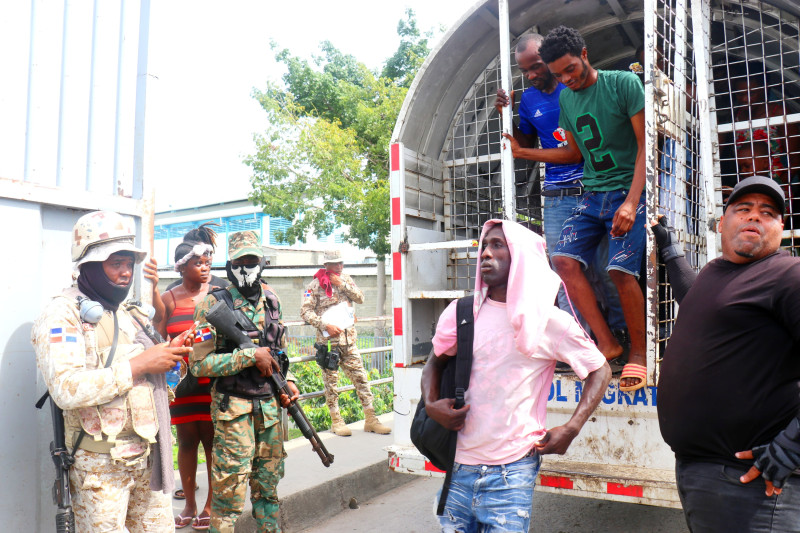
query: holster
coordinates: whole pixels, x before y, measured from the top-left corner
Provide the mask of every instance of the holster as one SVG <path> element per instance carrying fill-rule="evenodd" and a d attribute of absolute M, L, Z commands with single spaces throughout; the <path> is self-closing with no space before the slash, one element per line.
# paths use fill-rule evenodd
<path fill-rule="evenodd" d="M 327 344 L 323 343 L 315 343 L 316 352 L 315 359 L 319 366 L 324 370 L 334 371 L 338 369 L 340 357 L 340 353 L 337 347 L 329 350 Z"/>

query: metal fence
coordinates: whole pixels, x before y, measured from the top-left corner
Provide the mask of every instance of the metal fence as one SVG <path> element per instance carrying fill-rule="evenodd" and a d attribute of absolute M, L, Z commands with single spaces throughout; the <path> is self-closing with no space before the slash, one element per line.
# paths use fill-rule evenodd
<path fill-rule="evenodd" d="M 382 374 L 392 368 L 392 351 L 391 337 L 387 335 L 376 335 L 362 335 L 357 338 L 357 345 L 364 362 L 365 370 L 369 373 L 372 369 L 376 369 Z M 295 335 L 287 334 L 289 354 L 299 354 L 294 357 L 290 357 L 289 362 L 294 363 L 315 361 L 315 347 L 316 337 L 309 335 Z M 392 317 L 388 316 L 358 318 L 358 325 L 367 324 L 376 324 L 378 330 L 385 329 L 379 324 L 384 323 L 391 323 Z M 324 391 L 320 390 L 300 395 L 300 400 L 309 399 L 324 396 Z M 288 331 L 307 325 L 301 321 L 286 321 L 285 325 Z M 393 376 L 368 382 L 372 387 L 393 382 Z M 336 388 L 340 393 L 354 389 L 353 384 Z"/>

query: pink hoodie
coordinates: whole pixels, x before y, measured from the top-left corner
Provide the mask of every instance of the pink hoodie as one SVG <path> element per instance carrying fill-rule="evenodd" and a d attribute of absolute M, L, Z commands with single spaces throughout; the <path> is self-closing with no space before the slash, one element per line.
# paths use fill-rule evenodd
<path fill-rule="evenodd" d="M 490 220 L 483 227 L 481 245 L 486 234 L 495 224 L 501 224 L 511 256 L 506 303 L 499 303 L 487 298 L 487 288 L 482 281 L 478 269 L 475 290 L 475 332 L 470 384 L 465 396 L 470 409 L 458 438 L 456 461 L 463 464 L 506 464 L 522 458 L 546 433 L 546 407 L 556 361 L 564 361 L 570 365 L 581 380 L 605 363 L 605 359 L 583 332 L 573 317 L 553 305 L 561 279 L 549 268 L 543 239 L 520 225 L 509 221 Z M 440 316 L 432 342 L 435 354 L 453 356 L 457 350 L 456 302 L 454 300 Z"/>
<path fill-rule="evenodd" d="M 483 226 L 479 244 L 473 313 L 476 318 L 486 298 L 488 288 L 483 282 L 480 270 L 482 244 L 486 233 L 496 225 L 501 224 L 511 256 L 506 305 L 509 319 L 513 328 L 516 348 L 521 354 L 530 355 L 534 353 L 539 344 L 562 280 L 551 269 L 546 255 L 544 239 L 532 231 L 514 222 L 496 219 L 490 219 Z"/>

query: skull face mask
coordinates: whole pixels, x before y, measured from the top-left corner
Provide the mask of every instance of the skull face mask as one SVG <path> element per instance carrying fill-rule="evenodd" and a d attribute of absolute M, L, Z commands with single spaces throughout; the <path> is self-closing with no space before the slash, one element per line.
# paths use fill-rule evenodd
<path fill-rule="evenodd" d="M 251 265 L 247 265 L 233 266 L 229 260 L 226 265 L 227 277 L 243 296 L 249 299 L 257 297 L 261 292 L 260 279 L 263 267 L 261 262 Z"/>

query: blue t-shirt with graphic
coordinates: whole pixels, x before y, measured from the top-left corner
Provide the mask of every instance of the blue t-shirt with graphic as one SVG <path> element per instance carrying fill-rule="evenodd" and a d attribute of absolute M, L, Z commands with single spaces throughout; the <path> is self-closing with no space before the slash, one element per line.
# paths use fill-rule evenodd
<path fill-rule="evenodd" d="M 528 135 L 537 133 L 543 149 L 557 148 L 566 144 L 566 137 L 563 130 L 559 126 L 560 107 L 559 102 L 559 96 L 565 86 L 559 82 L 556 88 L 550 95 L 532 87 L 525 90 L 520 100 L 519 113 L 520 121 L 519 130 Z M 571 164 L 557 164 L 545 163 L 545 179 L 543 187 L 545 190 L 581 186 L 581 179 L 583 175 L 583 163 Z"/>

